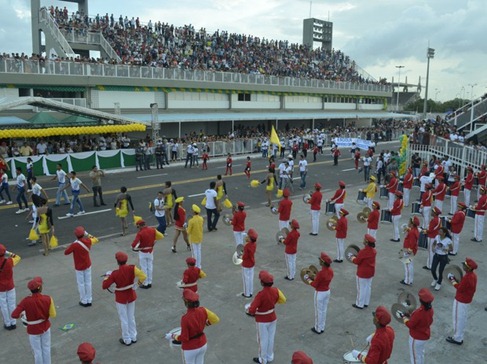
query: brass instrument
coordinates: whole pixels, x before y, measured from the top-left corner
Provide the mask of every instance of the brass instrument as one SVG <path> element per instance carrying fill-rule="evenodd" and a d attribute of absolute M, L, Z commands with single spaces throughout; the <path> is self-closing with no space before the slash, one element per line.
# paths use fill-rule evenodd
<path fill-rule="evenodd" d="M 338 221 L 338 218 L 335 216 L 333 216 L 329 218 L 326 223 L 326 227 L 331 231 L 335 231 L 336 230 L 336 226 Z"/>

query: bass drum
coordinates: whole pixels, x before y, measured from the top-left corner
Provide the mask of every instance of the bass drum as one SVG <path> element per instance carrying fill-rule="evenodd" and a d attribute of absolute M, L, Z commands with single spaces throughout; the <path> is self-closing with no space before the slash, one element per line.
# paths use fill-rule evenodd
<path fill-rule="evenodd" d="M 441 221 L 442 227 L 447 228 L 449 230 L 451 230 L 451 222 L 449 221 L 447 216 L 441 216 L 439 217 Z"/>
<path fill-rule="evenodd" d="M 386 210 L 381 210 L 381 213 L 380 222 L 387 222 L 392 223 L 392 215 L 390 211 Z"/>

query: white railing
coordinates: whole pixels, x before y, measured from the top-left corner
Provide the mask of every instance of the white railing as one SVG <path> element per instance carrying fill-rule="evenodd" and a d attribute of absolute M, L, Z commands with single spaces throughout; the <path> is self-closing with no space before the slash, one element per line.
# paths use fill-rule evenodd
<path fill-rule="evenodd" d="M 121 62 L 121 59 L 108 42 L 101 32 L 89 32 L 87 33 L 83 30 L 72 29 L 68 30 L 64 29 L 59 29 L 65 38 L 69 43 L 78 43 L 90 45 L 96 45 L 101 47 L 106 53 L 109 59 L 117 60 L 117 62 Z"/>
<path fill-rule="evenodd" d="M 64 52 L 67 57 L 76 57 L 76 55 L 71 47 L 59 29 L 55 21 L 46 8 L 42 8 L 39 13 L 40 21 L 45 24 L 45 26 L 49 29 L 51 34 L 59 44 L 61 48 Z"/>

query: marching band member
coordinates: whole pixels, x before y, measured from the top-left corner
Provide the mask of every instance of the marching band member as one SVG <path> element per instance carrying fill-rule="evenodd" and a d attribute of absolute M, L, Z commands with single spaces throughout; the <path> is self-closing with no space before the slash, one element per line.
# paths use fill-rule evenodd
<path fill-rule="evenodd" d="M 340 217 L 337 222 L 336 229 L 336 234 L 335 234 L 337 246 L 337 258 L 333 261 L 338 263 L 342 263 L 344 258 L 344 243 L 347 236 L 348 226 L 348 221 L 346 217 L 349 213 L 348 211 L 342 208 L 340 211 Z"/>
<path fill-rule="evenodd" d="M 226 160 L 226 167 L 225 176 L 229 174 L 231 177 L 232 173 L 232 165 L 233 159 L 232 161 L 231 153 L 228 153 Z"/>
<path fill-rule="evenodd" d="M 462 232 L 466 216 L 466 212 L 467 206 L 462 202 L 457 203 L 457 211 L 449 221 L 451 225 L 451 231 L 453 243 L 453 249 L 450 255 L 457 255 L 459 248 L 459 243 L 460 233 Z"/>
<path fill-rule="evenodd" d="M 434 173 L 432 173 L 428 174 L 427 170 L 424 174 L 423 172 L 420 178 L 419 177 L 420 185 L 420 202 L 422 199 L 422 197 L 424 193 L 426 190 L 426 186 L 427 184 L 431 184 L 433 181 L 435 176 Z"/>
<path fill-rule="evenodd" d="M 486 168 L 487 168 L 485 164 L 483 164 L 482 166 L 481 164 L 481 169 L 476 175 L 476 176 L 478 180 L 477 199 L 478 200 L 480 199 L 481 195 L 481 188 L 482 186 L 486 187 L 487 177 L 487 172 Z"/>
<path fill-rule="evenodd" d="M 462 262 L 463 269 L 466 273 L 460 282 L 457 282 L 454 276 L 450 273 L 447 277 L 456 289 L 456 293 L 453 305 L 453 325 L 454 335 L 446 338 L 446 341 L 459 345 L 463 344 L 464 333 L 467 320 L 468 309 L 475 293 L 477 284 L 477 276 L 474 271 L 478 266 L 476 262 L 472 259 L 467 257 L 463 263 Z"/>
<path fill-rule="evenodd" d="M 287 270 L 287 274 L 284 278 L 290 281 L 294 280 L 296 269 L 296 261 L 297 247 L 300 234 L 298 230 L 300 227 L 298 221 L 295 219 L 293 219 L 290 224 L 291 230 L 282 243 L 285 245 L 285 257 Z"/>
<path fill-rule="evenodd" d="M 372 203 L 378 189 L 377 188 L 376 180 L 377 180 L 375 176 L 370 176 L 369 181 L 369 183 L 366 188 L 365 188 L 361 190 L 360 191 L 366 194 L 365 195 L 364 201 L 368 207 L 372 210 Z"/>
<path fill-rule="evenodd" d="M 413 257 L 417 254 L 418 247 L 419 233 L 418 227 L 420 224 L 419 217 L 414 216 L 409 219 L 409 224 L 402 248 L 414 256 Z M 414 278 L 414 259 L 412 259 L 408 262 L 404 262 L 405 275 L 403 280 L 400 281 L 401 284 L 408 285 L 412 285 Z"/>
<path fill-rule="evenodd" d="M 166 181 L 165 183 L 165 187 L 162 192 L 163 192 L 164 198 L 164 204 L 166 223 L 167 226 L 170 226 L 174 224 L 174 220 L 172 215 L 172 211 L 171 211 L 174 205 L 174 201 L 176 198 L 176 192 L 172 187 L 172 182 L 170 181 Z"/>
<path fill-rule="evenodd" d="M 251 298 L 253 294 L 253 283 L 255 260 L 256 242 L 258 238 L 257 232 L 253 229 L 249 229 L 245 238 L 246 242 L 244 247 L 242 258 L 242 268 L 243 290 L 242 296 L 246 298 Z"/>
<path fill-rule="evenodd" d="M 274 168 L 268 167 L 268 172 L 266 178 L 260 183 L 266 185 L 265 191 L 267 199 L 267 204 L 265 206 L 270 207 L 272 203 L 272 198 L 273 192 L 275 188 L 276 183 L 276 179 L 274 171 Z"/>
<path fill-rule="evenodd" d="M 433 192 L 433 194 L 435 202 L 435 206 L 441 210 L 443 211 L 443 203 L 447 191 L 447 187 L 445 183 L 443 182 L 444 178 L 442 174 L 435 177 L 438 182 L 438 184 Z"/>
<path fill-rule="evenodd" d="M 123 185 L 120 189 L 120 193 L 117 197 L 116 202 L 115 200 L 114 206 L 116 209 L 116 216 L 120 217 L 122 229 L 122 236 L 126 235 L 128 227 L 127 219 L 126 218 L 129 213 L 129 206 L 132 210 L 132 214 L 135 214 L 135 212 L 131 197 L 127 192 L 127 188 Z"/>
<path fill-rule="evenodd" d="M 307 202 L 310 204 L 312 223 L 312 231 L 308 234 L 313 236 L 317 236 L 319 231 L 319 219 L 321 207 L 322 197 L 321 188 L 323 187 L 317 181 L 314 186 L 315 192 L 311 196 L 310 200 Z"/>
<path fill-rule="evenodd" d="M 196 267 L 201 268 L 201 247 L 203 239 L 203 226 L 204 222 L 203 217 L 199 215 L 201 211 L 200 207 L 195 204 L 192 205 L 193 216 L 189 219 L 188 224 L 187 231 L 188 235 L 188 239 L 191 245 L 192 256 L 196 261 Z"/>
<path fill-rule="evenodd" d="M 380 211 L 380 203 L 377 201 L 373 201 L 372 204 L 372 210 L 369 215 L 367 219 L 367 233 L 376 238 L 377 232 L 379 226 L 380 214 L 379 209 Z"/>
<path fill-rule="evenodd" d="M 86 233 L 84 226 L 79 226 L 74 229 L 74 233 L 76 240 L 67 247 L 64 252 L 64 255 L 73 254 L 74 266 L 76 273 L 76 279 L 80 298 L 79 305 L 83 307 L 88 307 L 92 306 L 92 287 L 91 264 L 90 252 L 92 245 L 97 244 L 99 240 Z"/>
<path fill-rule="evenodd" d="M 204 330 L 206 326 L 217 324 L 220 320 L 216 314 L 204 307 L 200 307 L 199 296 L 198 294 L 188 289 L 184 289 L 182 297 L 188 312 L 181 317 L 181 332 L 179 335 L 169 334 L 168 339 L 172 339 L 181 342 L 181 347 L 183 354 L 183 363 L 188 364 L 203 364 L 206 351 L 207 351 L 207 339 Z"/>
<path fill-rule="evenodd" d="M 357 265 L 357 273 L 356 277 L 357 291 L 357 295 L 356 302 L 352 306 L 358 309 L 362 309 L 369 306 L 370 301 L 372 280 L 375 274 L 376 255 L 377 253 L 375 247 L 376 239 L 367 233 L 363 240 L 364 248 L 360 250 L 356 256 L 349 252 L 349 258 L 353 263 Z"/>
<path fill-rule="evenodd" d="M 235 242 L 235 246 L 242 245 L 244 241 L 245 227 L 245 220 L 247 216 L 245 210 L 244 212 L 245 204 L 239 201 L 237 204 L 237 209 L 233 211 L 233 216 L 231 222 L 232 227 L 233 225 L 233 231 Z"/>
<path fill-rule="evenodd" d="M 175 253 L 177 252 L 176 247 L 177 242 L 179 237 L 182 233 L 184 241 L 185 241 L 187 246 L 187 250 L 191 251 L 191 245 L 189 244 L 187 230 L 186 215 L 186 211 L 183 206 L 184 197 L 179 197 L 175 200 L 174 213 L 174 219 L 175 235 L 173 239 L 172 252 Z"/>
<path fill-rule="evenodd" d="M 246 166 L 244 170 L 245 175 L 247 176 L 248 180 L 250 180 L 251 170 L 251 160 L 250 156 L 247 156 L 246 162 Z"/>
<path fill-rule="evenodd" d="M 134 289 L 135 284 L 141 284 L 145 281 L 147 277 L 144 272 L 134 265 L 127 265 L 128 255 L 120 251 L 115 254 L 116 261 L 120 268 L 111 272 L 107 272 L 106 276 L 102 284 L 102 289 L 108 289 L 112 284 L 116 284 L 115 293 L 115 300 L 118 313 L 121 323 L 122 337 L 118 340 L 122 345 L 129 346 L 137 341 L 137 332 L 135 318 L 135 303 L 137 296 Z M 137 277 L 139 283 L 133 283 Z"/>
<path fill-rule="evenodd" d="M 427 234 L 428 244 L 428 253 L 427 262 L 423 269 L 430 270 L 433 260 L 434 254 L 433 250 L 433 246 L 435 239 L 439 232 L 441 225 L 441 220 L 438 218 L 442 211 L 435 207 L 431 211 L 431 216 L 433 217 L 429 223 L 428 228 L 423 231 Z"/>
<path fill-rule="evenodd" d="M 425 344 L 430 339 L 431 333 L 430 328 L 433 322 L 434 311 L 432 307 L 432 302 L 434 301 L 434 297 L 430 291 L 426 288 L 421 288 L 418 293 L 420 304 L 422 305 L 411 313 L 410 317 L 406 316 L 402 317 L 404 323 L 409 329 L 409 344 L 410 364 L 424 364 L 425 350 Z"/>
<path fill-rule="evenodd" d="M 84 342 L 78 346 L 77 353 L 78 357 L 82 364 L 92 364 L 94 359 L 96 355 L 96 351 L 92 344 L 87 342 Z"/>
<path fill-rule="evenodd" d="M 283 191 L 283 198 L 279 203 L 278 207 L 279 219 L 279 230 L 282 230 L 282 228 L 289 228 L 289 221 L 290 219 L 292 206 L 293 202 L 289 199 L 290 193 L 289 189 L 285 188 Z"/>
<path fill-rule="evenodd" d="M 384 306 L 378 306 L 373 313 L 373 322 L 376 328 L 375 332 L 372 337 L 367 355 L 364 355 L 357 350 L 353 350 L 352 353 L 353 357 L 359 360 L 363 363 L 372 364 L 380 363 L 381 364 L 387 364 L 387 361 L 390 357 L 392 352 L 395 335 L 393 328 L 387 325 L 391 322 L 391 315 Z"/>
<path fill-rule="evenodd" d="M 388 209 L 391 210 L 393 206 L 393 204 L 395 200 L 395 193 L 398 187 L 399 181 L 396 177 L 396 172 L 394 171 L 390 171 L 390 178 L 389 182 L 385 187 L 388 191 Z"/>
<path fill-rule="evenodd" d="M 460 180 L 459 182 L 460 178 L 458 175 L 454 175 L 454 183 L 449 186 L 448 189 L 450 190 L 451 194 L 451 198 L 450 203 L 451 201 L 450 211 L 450 215 L 453 215 L 455 212 L 454 208 L 455 209 L 457 205 L 457 203 L 458 197 L 461 189 Z"/>
<path fill-rule="evenodd" d="M 339 181 L 339 187 L 336 191 L 334 195 L 329 201 L 331 203 L 335 205 L 335 212 L 338 218 L 339 217 L 340 217 L 339 213 L 341 208 L 342 209 L 344 205 L 344 201 L 346 197 L 346 185 L 344 181 Z"/>
<path fill-rule="evenodd" d="M 435 188 L 437 187 L 440 182 L 440 176 L 442 177 L 441 179 L 443 179 L 445 170 L 443 164 L 439 163 L 438 165 L 437 163 L 435 170 L 434 169 L 435 179 Z M 439 160 L 440 159 L 436 160 L 439 161 Z"/>
<path fill-rule="evenodd" d="M 153 267 L 153 259 L 154 261 L 153 251 L 156 240 L 156 228 L 146 226 L 145 220 L 137 220 L 136 226 L 139 230 L 134 239 L 131 245 L 133 251 L 138 251 L 139 259 L 139 263 L 142 271 L 146 274 L 147 278 L 139 288 L 145 289 L 149 289 L 152 287 Z"/>
<path fill-rule="evenodd" d="M 297 351 L 293 353 L 292 358 L 291 364 L 313 364 L 313 360 L 305 353 L 302 351 Z"/>
<path fill-rule="evenodd" d="M 197 283 L 198 279 L 207 277 L 206 276 L 205 272 L 199 268 L 195 266 L 196 262 L 195 258 L 189 256 L 186 260 L 187 268 L 184 272 L 182 282 L 186 288 L 184 289 L 189 289 L 195 292 L 199 291 L 198 290 Z"/>
<path fill-rule="evenodd" d="M 409 206 L 410 198 L 410 194 L 413 184 L 414 177 L 413 176 L 413 172 L 411 167 L 408 167 L 407 171 L 403 179 L 403 189 L 404 199 L 403 197 L 404 202 L 404 206 L 407 207 Z"/>
<path fill-rule="evenodd" d="M 21 259 L 18 255 L 7 251 L 4 245 L 0 243 L 0 308 L 3 318 L 5 330 L 12 330 L 16 329 L 16 321 L 11 315 L 16 306 L 16 293 L 13 276 L 13 267 L 19 263 Z"/>
<path fill-rule="evenodd" d="M 449 236 L 447 228 L 441 227 L 438 234 L 435 239 L 432 248 L 434 255 L 431 268 L 431 272 L 434 279 L 431 285 L 437 291 L 441 290 L 441 285 L 443 277 L 443 271 L 445 267 L 448 262 L 448 253 L 452 251 L 452 242 Z M 438 274 L 436 270 L 439 264 Z"/>
<path fill-rule="evenodd" d="M 259 346 L 259 356 L 252 359 L 256 363 L 266 364 L 274 360 L 274 340 L 277 323 L 277 317 L 275 311 L 275 304 L 286 304 L 286 298 L 282 292 L 276 287 L 272 287 L 274 282 L 274 277 L 268 272 L 264 270 L 259 272 L 259 278 L 263 288 L 256 296 L 252 302 L 248 310 L 248 314 L 255 317 L 257 328 L 257 339 Z"/>
<path fill-rule="evenodd" d="M 32 294 L 24 298 L 17 306 L 10 316 L 15 319 L 19 319 L 23 311 L 25 312 L 27 327 L 27 331 L 30 343 L 34 356 L 35 364 L 51 364 L 51 338 L 50 323 L 49 318 L 56 318 L 56 309 L 53 300 L 50 296 L 42 294 L 43 283 L 41 277 L 35 277 L 26 284 Z"/>
<path fill-rule="evenodd" d="M 327 308 L 330 297 L 330 284 L 334 276 L 333 270 L 331 267 L 332 260 L 325 252 L 321 252 L 319 259 L 319 263 L 322 268 L 316 275 L 313 281 L 308 277 L 304 276 L 311 286 L 315 288 L 314 297 L 315 319 L 315 323 L 311 331 L 317 334 L 321 334 L 325 331 Z"/>
<path fill-rule="evenodd" d="M 483 236 L 483 232 L 485 217 L 485 213 L 487 210 L 487 196 L 486 194 L 487 190 L 487 186 L 479 186 L 480 193 L 480 197 L 477 203 L 472 208 L 475 212 L 475 221 L 474 236 L 470 241 L 478 242 L 482 242 Z"/>
<path fill-rule="evenodd" d="M 398 198 L 394 201 L 392 209 L 390 209 L 392 219 L 394 234 L 393 239 L 389 240 L 395 242 L 400 242 L 399 227 L 399 221 L 401 217 L 403 207 L 404 207 L 403 197 L 403 193 L 402 192 L 397 190 L 394 195 Z"/>
<path fill-rule="evenodd" d="M 222 205 L 221 207 L 222 202 L 227 196 L 226 184 L 223 180 L 221 175 L 219 174 L 215 183 L 215 189 L 217 193 L 216 199 L 218 212 L 222 212 Z M 216 230 L 216 221 L 214 226 L 213 230 Z"/>
<path fill-rule="evenodd" d="M 429 226 L 430 218 L 431 218 L 432 200 L 433 195 L 431 190 L 433 186 L 431 185 L 433 184 L 429 183 L 425 185 L 425 191 L 423 194 L 421 198 L 420 207 L 422 210 L 423 217 L 424 219 L 423 226 L 425 227 Z"/>
<path fill-rule="evenodd" d="M 470 204 L 470 201 L 471 191 L 473 187 L 474 180 L 473 169 L 470 165 L 466 168 L 467 170 L 467 174 L 464 180 L 464 201 L 467 206 L 471 205 Z"/>

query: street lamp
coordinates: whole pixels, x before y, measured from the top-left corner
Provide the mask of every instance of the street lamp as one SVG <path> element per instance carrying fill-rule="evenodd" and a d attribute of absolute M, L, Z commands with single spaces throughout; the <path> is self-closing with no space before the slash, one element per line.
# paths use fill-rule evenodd
<path fill-rule="evenodd" d="M 427 70 L 426 81 L 425 96 L 423 108 L 423 113 L 424 117 L 426 117 L 427 109 L 428 91 L 429 81 L 429 71 L 430 59 L 434 58 L 435 53 L 435 49 L 427 47 Z"/>
<path fill-rule="evenodd" d="M 436 88 L 435 89 L 435 111 L 438 112 L 437 101 L 437 99 L 438 95 L 441 91 Z"/>
<path fill-rule="evenodd" d="M 400 85 L 400 81 L 401 69 L 405 67 L 406 66 L 401 65 L 397 65 L 395 66 L 398 70 L 398 81 L 397 85 L 398 85 L 397 95 L 396 108 L 396 112 L 399 112 L 399 103 Z"/>

